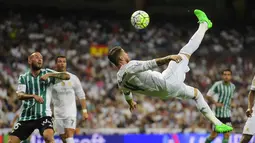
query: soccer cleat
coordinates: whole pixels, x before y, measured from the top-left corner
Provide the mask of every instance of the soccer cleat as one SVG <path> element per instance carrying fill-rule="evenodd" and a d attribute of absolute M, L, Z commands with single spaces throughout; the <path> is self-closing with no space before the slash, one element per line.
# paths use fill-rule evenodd
<path fill-rule="evenodd" d="M 232 127 L 224 124 L 220 124 L 222 125 L 216 125 L 215 127 L 215 131 L 218 133 L 224 133 L 232 131 L 234 129 Z"/>
<path fill-rule="evenodd" d="M 212 28 L 212 22 L 211 22 L 203 11 L 196 9 L 195 8 L 194 13 L 198 19 L 199 21 L 198 20 L 199 23 L 204 22 L 206 22 L 208 26 L 208 29 Z"/>

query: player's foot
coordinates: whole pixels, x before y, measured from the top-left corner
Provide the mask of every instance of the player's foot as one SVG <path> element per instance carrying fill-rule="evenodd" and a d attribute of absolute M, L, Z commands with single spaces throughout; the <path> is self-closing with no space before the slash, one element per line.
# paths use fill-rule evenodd
<path fill-rule="evenodd" d="M 217 133 L 224 133 L 232 131 L 234 129 L 232 127 L 224 124 L 220 124 L 222 125 L 216 125 L 215 130 Z"/>
<path fill-rule="evenodd" d="M 194 13 L 198 19 L 199 21 L 199 23 L 206 22 L 208 26 L 208 28 L 209 30 L 212 26 L 212 22 L 211 22 L 203 11 L 196 9 L 195 8 Z"/>

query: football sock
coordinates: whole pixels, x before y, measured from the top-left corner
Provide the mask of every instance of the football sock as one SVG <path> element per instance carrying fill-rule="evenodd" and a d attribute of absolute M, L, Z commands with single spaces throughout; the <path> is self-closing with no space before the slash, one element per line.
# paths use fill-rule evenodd
<path fill-rule="evenodd" d="M 203 22 L 199 24 L 199 28 L 198 29 L 195 33 L 191 38 L 187 44 L 180 50 L 180 53 L 191 55 L 197 50 L 205 34 L 205 33 L 207 30 L 208 29 L 207 24 L 206 22 Z"/>

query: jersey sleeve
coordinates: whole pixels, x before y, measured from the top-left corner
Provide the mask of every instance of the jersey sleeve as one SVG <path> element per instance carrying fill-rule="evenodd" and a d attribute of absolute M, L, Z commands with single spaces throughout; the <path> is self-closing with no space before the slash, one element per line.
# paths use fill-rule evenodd
<path fill-rule="evenodd" d="M 212 96 L 217 94 L 218 92 L 218 83 L 216 83 L 218 82 L 214 83 L 212 87 L 211 87 L 207 93 L 208 96 Z"/>
<path fill-rule="evenodd" d="M 255 75 L 252 81 L 252 83 L 250 89 L 250 90 L 255 91 Z"/>
<path fill-rule="evenodd" d="M 74 89 L 76 96 L 78 96 L 79 99 L 87 99 L 85 97 L 85 93 L 83 89 L 80 81 L 78 77 L 74 76 Z"/>
<path fill-rule="evenodd" d="M 129 100 L 131 100 L 133 98 L 132 93 L 133 92 L 127 91 L 122 91 L 126 101 Z"/>
<path fill-rule="evenodd" d="M 130 62 L 126 70 L 126 73 L 130 73 L 132 74 L 140 72 L 146 71 L 150 69 L 152 69 L 158 67 L 156 61 L 157 60 L 150 60 L 146 61 L 130 61 Z"/>
<path fill-rule="evenodd" d="M 16 93 L 20 93 L 21 92 L 26 93 L 26 84 L 24 78 L 21 76 L 19 76 L 18 83 L 18 85 Z"/>

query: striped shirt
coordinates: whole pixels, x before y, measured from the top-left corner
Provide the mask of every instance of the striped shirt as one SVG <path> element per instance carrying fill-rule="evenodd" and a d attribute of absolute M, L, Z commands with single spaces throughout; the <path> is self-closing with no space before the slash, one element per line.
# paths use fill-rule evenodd
<path fill-rule="evenodd" d="M 223 118 L 227 118 L 231 117 L 231 101 L 234 94 L 235 89 L 235 85 L 234 84 L 230 82 L 229 84 L 225 84 L 224 81 L 218 81 L 213 84 L 213 85 L 209 90 L 207 94 L 209 96 L 215 97 L 216 95 L 216 101 L 219 103 L 221 103 L 225 106 L 220 107 L 216 107 L 215 109 L 215 113 L 216 117 Z"/>
<path fill-rule="evenodd" d="M 55 78 L 48 78 L 46 81 L 40 80 L 41 76 L 42 76 L 47 73 L 54 72 L 53 70 L 47 69 L 42 69 L 37 77 L 34 77 L 30 71 L 25 73 L 25 74 L 19 76 L 19 82 L 17 92 L 23 92 L 26 94 L 34 94 L 42 97 L 44 101 L 43 104 L 41 104 L 37 102 L 33 98 L 25 100 L 22 100 L 22 107 L 21 114 L 19 118 L 19 121 L 23 121 L 36 120 L 46 116 L 52 116 L 51 107 L 50 109 L 51 95 L 51 87 L 50 85 L 55 83 Z"/>

